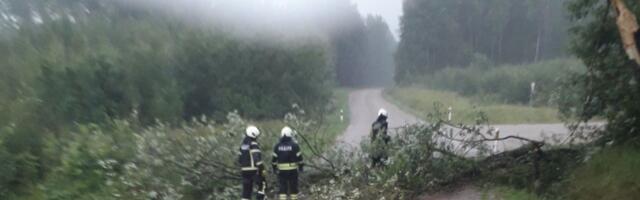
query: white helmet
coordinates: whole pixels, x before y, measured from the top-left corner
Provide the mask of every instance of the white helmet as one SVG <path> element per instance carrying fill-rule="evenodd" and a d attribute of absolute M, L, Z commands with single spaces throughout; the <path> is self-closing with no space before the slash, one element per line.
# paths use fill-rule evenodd
<path fill-rule="evenodd" d="M 286 126 L 281 130 L 281 136 L 284 137 L 292 137 L 293 135 L 293 131 L 290 127 Z"/>
<path fill-rule="evenodd" d="M 256 126 L 251 125 L 246 128 L 246 136 L 252 138 L 256 138 L 260 135 L 260 131 L 259 130 Z"/>
<path fill-rule="evenodd" d="M 385 109 L 381 108 L 380 110 L 379 108 L 378 115 L 379 116 L 381 116 L 388 117 L 388 113 Z"/>

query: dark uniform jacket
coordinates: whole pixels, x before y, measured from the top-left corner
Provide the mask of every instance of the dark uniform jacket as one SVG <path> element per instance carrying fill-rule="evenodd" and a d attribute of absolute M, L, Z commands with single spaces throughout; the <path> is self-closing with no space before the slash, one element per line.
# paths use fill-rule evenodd
<path fill-rule="evenodd" d="M 371 141 L 374 142 L 378 139 L 383 139 L 384 143 L 388 143 L 390 139 L 390 137 L 388 134 L 388 122 L 386 121 L 386 117 L 382 116 L 380 116 L 372 125 Z"/>
<path fill-rule="evenodd" d="M 274 169 L 285 171 L 288 170 L 297 170 L 303 168 L 303 157 L 300 151 L 300 147 L 292 138 L 288 137 L 283 137 L 277 145 L 275 145 L 274 149 L 272 165 L 273 165 Z"/>
<path fill-rule="evenodd" d="M 251 171 L 258 170 L 262 171 L 263 167 L 262 155 L 260 150 L 258 144 L 255 139 L 249 137 L 245 137 L 240 147 L 240 154 L 238 160 L 241 167 L 242 171 Z"/>

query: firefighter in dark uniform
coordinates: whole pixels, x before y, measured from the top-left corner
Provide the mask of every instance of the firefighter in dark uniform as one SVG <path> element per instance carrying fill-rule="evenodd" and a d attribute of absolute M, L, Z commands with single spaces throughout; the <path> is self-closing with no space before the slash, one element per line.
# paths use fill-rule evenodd
<path fill-rule="evenodd" d="M 281 138 L 279 143 L 274 148 L 273 159 L 272 164 L 276 173 L 277 173 L 279 182 L 279 189 L 278 196 L 280 200 L 287 200 L 287 196 L 292 200 L 297 200 L 299 191 L 298 186 L 298 172 L 303 172 L 304 167 L 303 158 L 298 144 L 293 140 L 293 130 L 288 127 L 284 127 L 281 132 Z"/>
<path fill-rule="evenodd" d="M 388 121 L 387 123 L 388 114 L 385 109 L 380 109 L 378 113 L 378 117 L 372 125 L 371 138 L 371 150 L 370 154 L 372 161 L 372 167 L 380 167 L 384 165 L 384 163 L 388 157 L 387 146 L 390 140 L 390 137 L 387 132 L 388 128 Z"/>
<path fill-rule="evenodd" d="M 248 126 L 246 129 L 246 135 L 240 147 L 240 154 L 238 160 L 241 167 L 242 181 L 242 200 L 250 200 L 252 197 L 254 183 L 257 187 L 257 192 L 256 199 L 261 200 L 265 199 L 265 191 L 266 187 L 265 178 L 265 168 L 263 164 L 261 152 L 258 144 L 257 139 L 260 134 L 260 132 L 256 126 Z"/>

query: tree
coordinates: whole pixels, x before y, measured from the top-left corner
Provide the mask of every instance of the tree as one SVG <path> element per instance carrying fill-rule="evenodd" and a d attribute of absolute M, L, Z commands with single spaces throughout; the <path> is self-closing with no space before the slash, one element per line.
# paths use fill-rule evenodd
<path fill-rule="evenodd" d="M 604 141 L 616 141 L 616 143 L 636 143 L 640 132 L 636 127 L 640 127 L 640 107 L 637 103 L 640 99 L 640 73 L 635 62 L 628 58 L 623 47 L 621 38 L 616 26 L 615 11 L 609 1 L 579 0 L 571 0 L 568 5 L 574 25 L 571 30 L 572 36 L 572 52 L 583 61 L 587 68 L 587 74 L 576 74 L 569 84 L 572 91 L 564 95 L 565 102 L 561 107 L 561 111 L 568 117 L 575 118 L 582 123 L 599 116 L 607 119 L 607 131 L 603 133 Z M 640 4 L 635 1 L 625 1 L 632 13 L 636 15 L 640 14 Z"/>
<path fill-rule="evenodd" d="M 365 19 L 366 31 L 366 52 L 365 59 L 366 63 L 364 72 L 361 72 L 364 76 L 363 84 L 371 86 L 389 86 L 394 84 L 393 77 L 395 66 L 393 56 L 397 47 L 397 42 L 391 32 L 388 25 L 381 16 L 369 16 Z"/>
<path fill-rule="evenodd" d="M 464 67 L 477 62 L 486 58 L 496 64 L 517 64 L 542 60 L 562 56 L 566 42 L 566 21 L 562 7 L 564 0 L 558 1 L 536 1 L 532 0 L 522 1 L 488 0 L 437 0 L 433 1 L 421 0 L 409 0 L 404 2 L 404 14 L 401 19 L 401 39 L 396 56 L 397 69 L 396 81 L 405 83 L 411 82 L 412 76 L 428 74 L 447 67 Z"/>

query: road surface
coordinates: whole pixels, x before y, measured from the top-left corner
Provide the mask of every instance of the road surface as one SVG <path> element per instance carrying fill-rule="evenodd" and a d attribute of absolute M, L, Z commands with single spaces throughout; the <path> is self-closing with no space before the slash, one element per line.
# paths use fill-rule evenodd
<path fill-rule="evenodd" d="M 397 106 L 385 100 L 382 96 L 382 89 L 360 89 L 350 92 L 349 97 L 349 108 L 350 124 L 347 128 L 344 134 L 339 137 L 338 141 L 343 142 L 348 145 L 357 145 L 369 135 L 371 125 L 376 118 L 378 110 L 382 108 L 386 109 L 389 114 L 389 128 L 401 127 L 408 124 L 421 123 L 420 119 L 399 109 Z M 545 140 L 546 142 L 553 143 L 564 141 L 568 135 L 569 131 L 564 125 L 559 124 L 534 124 L 512 125 L 496 125 L 492 127 L 500 129 L 500 137 L 505 137 L 510 135 L 514 135 L 536 140 Z M 498 150 L 503 151 L 519 147 L 522 143 L 520 141 L 511 140 L 498 143 Z"/>
<path fill-rule="evenodd" d="M 345 132 L 338 140 L 346 145 L 354 146 L 358 146 L 363 139 L 367 137 L 371 129 L 371 125 L 377 117 L 378 110 L 382 108 L 386 109 L 389 114 L 389 128 L 400 127 L 407 124 L 412 124 L 420 122 L 420 120 L 412 115 L 404 112 L 394 105 L 383 99 L 382 94 L 382 89 L 361 89 L 350 92 L 349 97 L 349 109 L 350 123 Z"/>
<path fill-rule="evenodd" d="M 378 110 L 382 108 L 386 109 L 389 114 L 389 127 L 394 128 L 403 126 L 407 124 L 421 123 L 421 120 L 416 117 L 401 110 L 396 106 L 386 101 L 382 96 L 382 89 L 361 89 L 352 91 L 349 95 L 349 108 L 350 124 L 344 134 L 338 138 L 339 144 L 348 147 L 357 147 L 363 139 L 367 137 L 369 133 L 371 125 L 376 118 Z M 545 140 L 551 143 L 563 141 L 568 136 L 569 130 L 562 124 L 538 124 L 530 125 L 503 125 L 493 126 L 500 129 L 500 137 L 505 137 L 511 135 L 515 135 L 531 139 L 540 140 Z M 472 187 L 462 187 L 455 191 L 450 193 L 446 193 L 424 196 L 420 199 L 430 200 L 449 199 L 458 199 L 471 200 L 480 199 L 480 193 Z M 494 143 L 497 152 L 513 149 L 518 147 L 523 144 L 518 141 L 502 141 L 504 142 Z"/>

